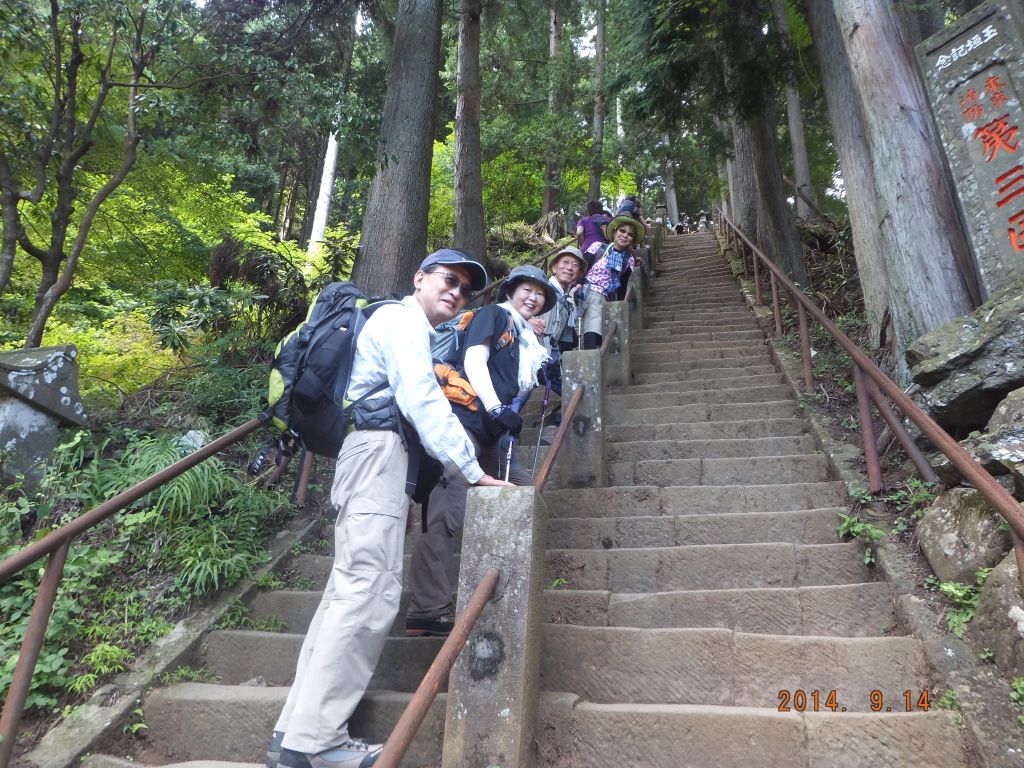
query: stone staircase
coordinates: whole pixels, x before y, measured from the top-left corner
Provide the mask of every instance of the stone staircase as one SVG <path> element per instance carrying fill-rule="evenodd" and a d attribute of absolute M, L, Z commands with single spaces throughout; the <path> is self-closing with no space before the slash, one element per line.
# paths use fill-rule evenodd
<path fill-rule="evenodd" d="M 864 545 L 837 541 L 837 512 L 849 508 L 843 485 L 830 480 L 826 462 L 805 434 L 798 404 L 771 363 L 762 335 L 718 252 L 714 235 L 668 236 L 647 308 L 648 327 L 634 335 L 632 358 L 635 384 L 613 391 L 606 402 L 610 487 L 549 493 L 549 574 L 557 590 L 547 592 L 541 686 L 543 691 L 537 728 L 539 766 L 743 766 L 963 766 L 961 736 L 949 712 L 919 709 L 920 694 L 931 686 L 920 641 L 898 634 L 889 589 L 863 561 Z"/>
<path fill-rule="evenodd" d="M 647 329 L 637 331 L 631 348 L 635 383 L 609 393 L 606 424 L 609 488 L 549 491 L 548 576 L 536 741 L 538 766 L 714 766 L 964 766 L 960 734 L 949 712 L 918 710 L 919 695 L 931 685 L 919 641 L 898 634 L 889 588 L 863 562 L 863 545 L 837 541 L 837 512 L 849 506 L 843 485 L 830 480 L 826 463 L 805 432 L 798 404 L 769 359 L 764 340 L 717 251 L 714 235 L 667 236 L 659 273 L 649 292 Z M 207 634 L 192 664 L 215 676 L 217 683 L 177 683 L 153 691 L 143 702 L 148 737 L 132 756 L 134 765 L 261 763 L 271 730 L 286 697 L 302 637 L 320 599 L 318 591 L 263 591 L 249 606 L 253 616 L 276 616 L 284 622 L 283 633 L 220 629 Z M 352 733 L 377 739 L 387 737 L 441 644 L 441 639 L 401 637 L 407 593 L 370 688 L 352 723 Z M 446 704 L 441 693 L 402 765 L 439 766 Z M 298 554 L 282 565 L 317 586 L 325 583 L 332 559 L 326 555 Z M 95 754 L 82 760 L 90 768 L 113 768 L 128 762 Z M 531 464 L 535 430 L 524 430 L 521 462 Z M 873 691 L 881 691 L 885 712 L 870 712 Z M 779 711 L 780 693 L 788 698 L 790 712 Z"/>

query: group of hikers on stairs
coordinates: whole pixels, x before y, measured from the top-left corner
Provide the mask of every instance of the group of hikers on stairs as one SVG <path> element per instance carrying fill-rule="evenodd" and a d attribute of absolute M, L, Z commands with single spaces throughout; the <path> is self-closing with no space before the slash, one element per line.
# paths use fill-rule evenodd
<path fill-rule="evenodd" d="M 414 548 L 410 570 L 411 603 L 406 618 L 406 636 L 445 636 L 455 622 L 450 577 L 458 533 L 463 525 L 468 487 L 531 484 L 532 473 L 512 466 L 511 452 L 501 479 L 498 445 L 502 436 L 518 437 L 523 425 L 519 411 L 538 381 L 560 393 L 559 352 L 580 347 L 593 350 L 601 345 L 602 304 L 623 294 L 630 272 L 640 264 L 632 249 L 644 240 L 646 227 L 634 214 L 635 204 L 619 211 L 585 250 L 567 245 L 553 257 L 549 278 L 536 266 L 516 266 L 498 289 L 499 302 L 474 312 L 444 388 L 440 385 L 430 347 L 438 326 L 453 321 L 473 294 L 489 282 L 484 267 L 469 254 L 446 248 L 425 257 L 415 274 L 413 294 L 376 308 L 358 334 L 345 399 L 352 404 L 350 431 L 338 455 L 330 497 L 336 513 L 333 567 L 300 651 L 293 683 L 267 750 L 267 768 L 366 768 L 374 764 L 384 745 L 368 743 L 349 734 L 348 723 L 367 688 L 398 610 L 402 584 L 403 551 L 410 505 L 410 462 L 435 460 L 443 466 L 443 475 L 423 505 L 424 529 Z"/>

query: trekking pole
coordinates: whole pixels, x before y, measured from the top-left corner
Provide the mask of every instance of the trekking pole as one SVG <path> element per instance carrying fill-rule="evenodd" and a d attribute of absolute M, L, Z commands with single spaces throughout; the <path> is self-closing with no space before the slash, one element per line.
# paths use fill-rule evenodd
<path fill-rule="evenodd" d="M 531 475 L 535 475 L 539 456 L 539 450 L 541 442 L 546 412 L 549 402 L 549 398 L 551 390 L 550 377 L 547 377 L 544 397 L 542 403 L 541 418 L 535 450 L 535 456 Z"/>

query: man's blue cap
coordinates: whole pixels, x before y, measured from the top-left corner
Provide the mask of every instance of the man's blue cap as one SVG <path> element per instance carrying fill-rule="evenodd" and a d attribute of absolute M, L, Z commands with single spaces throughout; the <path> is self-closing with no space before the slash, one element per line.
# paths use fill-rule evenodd
<path fill-rule="evenodd" d="M 475 259 L 465 252 L 449 248 L 445 248 L 434 252 L 427 256 L 421 263 L 419 269 L 425 271 L 430 267 L 441 265 L 464 266 L 469 273 L 471 286 L 474 291 L 479 291 L 488 284 L 488 276 L 484 267 Z"/>

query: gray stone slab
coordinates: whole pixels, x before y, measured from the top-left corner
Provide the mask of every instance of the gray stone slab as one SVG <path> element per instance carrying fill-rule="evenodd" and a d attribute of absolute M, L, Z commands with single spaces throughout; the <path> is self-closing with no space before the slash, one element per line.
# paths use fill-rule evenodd
<path fill-rule="evenodd" d="M 663 515 L 696 515 L 745 511 L 756 512 L 791 511 L 846 506 L 848 501 L 845 486 L 838 482 L 751 486 L 704 486 L 657 488 L 652 486 L 580 489 L 573 491 L 552 491 L 545 494 L 550 518 L 577 517 L 626 517 Z"/>
<path fill-rule="evenodd" d="M 303 635 L 293 634 L 258 632 L 249 630 L 222 630 L 209 633 L 204 639 L 201 650 L 205 669 L 217 676 L 220 683 L 227 685 L 238 685 L 260 677 L 270 686 L 286 686 L 292 683 Z M 390 637 L 386 640 L 381 657 L 369 686 L 372 689 L 414 692 L 440 649 L 444 638 L 422 637 L 414 638 Z"/>
<path fill-rule="evenodd" d="M 167 762 L 191 760 L 213 760 L 263 762 L 269 736 L 287 696 L 288 689 L 284 687 L 231 686 L 194 683 L 187 683 L 156 690 L 146 700 L 143 707 L 147 730 L 148 749 L 167 757 Z M 357 709 L 350 723 L 353 732 L 382 741 L 390 733 L 411 696 L 407 693 L 375 691 L 368 693 Z M 410 749 L 410 765 L 431 766 L 439 762 L 446 694 L 439 694 Z"/>
<path fill-rule="evenodd" d="M 606 434 L 609 445 L 621 442 L 640 442 L 683 441 L 689 440 L 708 441 L 723 439 L 734 439 L 749 440 L 773 437 L 798 436 L 803 434 L 804 426 L 802 420 L 794 417 L 787 418 L 681 423 L 653 424 L 625 424 L 609 426 Z"/>
<path fill-rule="evenodd" d="M 852 712 L 839 716 L 829 713 L 808 713 L 804 716 L 808 765 L 822 766 L 827 765 L 836 768 L 862 768 L 867 765 L 882 766 L 928 766 L 938 768 L 964 768 L 968 765 L 962 745 L 962 738 L 953 712 L 934 710 L 928 712 L 876 715 L 868 713 Z"/>
<path fill-rule="evenodd" d="M 742 633 L 724 629 L 649 629 L 547 625 L 544 631 L 544 657 L 541 670 L 543 689 L 571 692 L 596 703 L 659 703 L 765 707 L 778 707 L 781 700 L 780 691 L 803 691 L 811 707 L 812 691 L 819 691 L 818 702 L 823 708 L 829 693 L 835 689 L 838 706 L 850 712 L 868 712 L 872 705 L 872 690 L 881 692 L 883 706 L 898 711 L 905 706 L 904 690 L 918 691 L 928 688 L 929 678 L 920 642 L 912 638 L 833 638 Z"/>
<path fill-rule="evenodd" d="M 796 403 L 791 400 L 753 403 L 715 404 L 694 403 L 690 405 L 662 407 L 621 411 L 609 410 L 606 420 L 609 426 L 661 424 L 719 421 L 740 421 L 795 418 L 799 413 Z"/>
<path fill-rule="evenodd" d="M 757 403 L 767 401 L 778 401 L 790 399 L 792 395 L 791 390 L 785 385 L 756 387 L 739 387 L 723 390 L 676 391 L 650 392 L 612 394 L 608 396 L 608 405 L 611 410 L 630 409 L 640 409 L 687 405 L 693 403 Z"/>
<path fill-rule="evenodd" d="M 609 461 L 671 460 L 702 458 L 731 458 L 761 456 L 793 455 L 814 452 L 815 446 L 814 439 L 807 435 L 794 435 L 782 437 L 735 439 L 720 439 L 661 441 L 609 441 L 606 450 Z"/>

